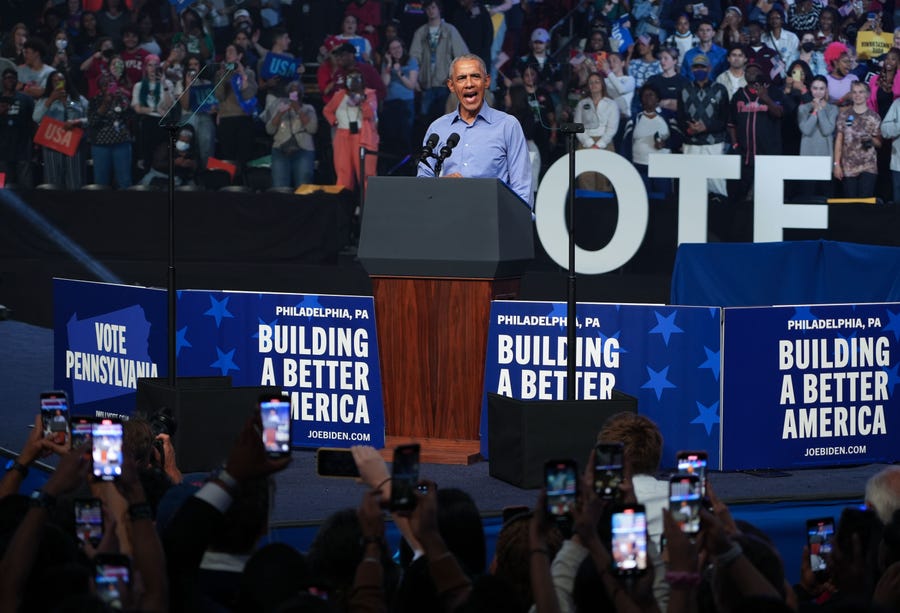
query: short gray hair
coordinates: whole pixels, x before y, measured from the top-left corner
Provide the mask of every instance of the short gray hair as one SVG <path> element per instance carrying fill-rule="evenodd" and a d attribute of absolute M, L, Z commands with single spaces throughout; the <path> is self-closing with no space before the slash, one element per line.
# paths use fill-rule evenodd
<path fill-rule="evenodd" d="M 890 523 L 894 512 L 900 509 L 900 466 L 889 466 L 873 476 L 867 481 L 865 489 L 865 502 L 870 508 L 874 509 L 884 525 Z"/>
<path fill-rule="evenodd" d="M 453 59 L 450 65 L 448 75 L 448 80 L 452 79 L 454 66 L 459 62 L 469 60 L 476 61 L 480 64 L 483 74 L 487 74 L 486 64 L 480 56 L 470 53 L 460 55 Z"/>

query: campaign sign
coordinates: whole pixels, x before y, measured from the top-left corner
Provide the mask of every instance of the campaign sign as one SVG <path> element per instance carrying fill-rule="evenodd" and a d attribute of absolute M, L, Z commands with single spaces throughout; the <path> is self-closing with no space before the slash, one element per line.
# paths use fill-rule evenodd
<path fill-rule="evenodd" d="M 309 447 L 348 447 L 355 444 L 367 444 L 381 449 L 384 445 L 384 418 L 381 375 L 372 297 L 201 291 L 185 290 L 180 293 L 178 304 L 178 368 L 180 376 L 230 376 L 234 386 L 276 386 L 290 394 L 293 423 L 293 445 Z"/>
<path fill-rule="evenodd" d="M 577 340 L 576 393 L 578 399 L 609 399 L 614 388 L 638 398 L 638 412 L 652 419 L 659 427 L 664 438 L 662 466 L 673 466 L 677 450 L 707 450 L 711 466 L 718 466 L 720 445 L 719 421 L 720 393 L 720 308 L 650 305 L 624 305 L 581 303 L 577 306 Z M 492 305 L 485 369 L 485 390 L 518 399 L 565 400 L 567 372 L 567 306 L 562 302 L 494 301 Z M 485 393 L 481 422 L 481 454 L 488 456 L 487 398 Z"/>
<path fill-rule="evenodd" d="M 887 304 L 833 305 L 725 309 L 723 368 L 723 467 L 727 470 L 771 468 L 792 468 L 894 461 L 900 458 L 898 403 L 895 397 L 900 356 L 900 303 Z"/>
<path fill-rule="evenodd" d="M 260 76 L 264 79 L 269 79 L 273 77 L 283 77 L 292 79 L 297 77 L 298 59 L 290 56 L 269 52 L 266 55 L 260 68 Z"/>
<path fill-rule="evenodd" d="M 108 417 L 130 416 L 134 409 L 138 377 L 163 377 L 167 375 L 166 332 L 166 294 L 162 290 L 131 286 L 60 279 L 54 279 L 54 387 L 66 391 L 74 408 L 71 414 Z"/>
<path fill-rule="evenodd" d="M 66 130 L 64 123 L 45 115 L 38 127 L 33 140 L 35 144 L 43 146 L 71 157 L 77 153 L 80 142 L 84 132 L 81 128 L 74 127 Z"/>

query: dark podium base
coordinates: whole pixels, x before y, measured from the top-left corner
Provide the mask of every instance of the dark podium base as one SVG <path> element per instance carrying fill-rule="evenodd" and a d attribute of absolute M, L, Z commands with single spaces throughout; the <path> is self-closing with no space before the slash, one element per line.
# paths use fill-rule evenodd
<path fill-rule="evenodd" d="M 537 488 L 543 485 L 543 466 L 548 459 L 569 458 L 575 459 L 581 469 L 596 441 L 596 437 L 606 419 L 619 412 L 637 412 L 637 399 L 614 389 L 611 400 L 591 400 L 561 401 L 557 400 L 525 401 L 488 393 L 488 427 L 489 475 L 521 488 Z"/>
<path fill-rule="evenodd" d="M 222 464 L 261 394 L 282 393 L 278 387 L 231 387 L 231 377 L 177 378 L 176 388 L 170 387 L 166 378 L 139 378 L 136 399 L 136 414 L 145 417 L 151 416 L 164 407 L 169 409 L 177 423 L 177 431 L 173 439 L 178 467 L 184 473 L 209 471 Z"/>

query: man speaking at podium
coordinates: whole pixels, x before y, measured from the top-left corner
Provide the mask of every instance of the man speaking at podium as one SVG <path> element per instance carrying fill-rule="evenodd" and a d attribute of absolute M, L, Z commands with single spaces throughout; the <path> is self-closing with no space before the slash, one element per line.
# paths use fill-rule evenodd
<path fill-rule="evenodd" d="M 418 177 L 435 177 L 435 170 L 428 158 L 435 158 L 435 166 L 443 165 L 440 177 L 497 178 L 503 181 L 533 209 L 532 174 L 528 149 L 522 128 L 513 116 L 492 108 L 484 102 L 484 96 L 491 80 L 482 59 L 472 53 L 458 56 L 451 64 L 448 87 L 459 99 L 457 110 L 435 120 L 428 128 L 418 168 Z"/>

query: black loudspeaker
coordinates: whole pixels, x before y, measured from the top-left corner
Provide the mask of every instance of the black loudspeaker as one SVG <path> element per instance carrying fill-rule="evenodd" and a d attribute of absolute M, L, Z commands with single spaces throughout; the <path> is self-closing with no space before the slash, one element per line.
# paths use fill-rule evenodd
<path fill-rule="evenodd" d="M 177 424 L 177 430 L 173 440 L 178 468 L 184 473 L 210 471 L 223 463 L 245 422 L 254 409 L 261 394 L 281 394 L 280 387 L 231 387 L 231 377 L 177 378 L 175 389 L 171 387 L 166 378 L 146 378 L 138 379 L 136 402 L 136 414 L 149 419 L 164 407 L 169 410 Z"/>
<path fill-rule="evenodd" d="M 525 401 L 488 393 L 488 435 L 489 475 L 521 488 L 537 488 L 542 486 L 544 463 L 550 459 L 572 458 L 583 468 L 603 424 L 610 415 L 622 412 L 637 413 L 637 399 L 615 389 L 610 400 L 551 400 Z"/>

